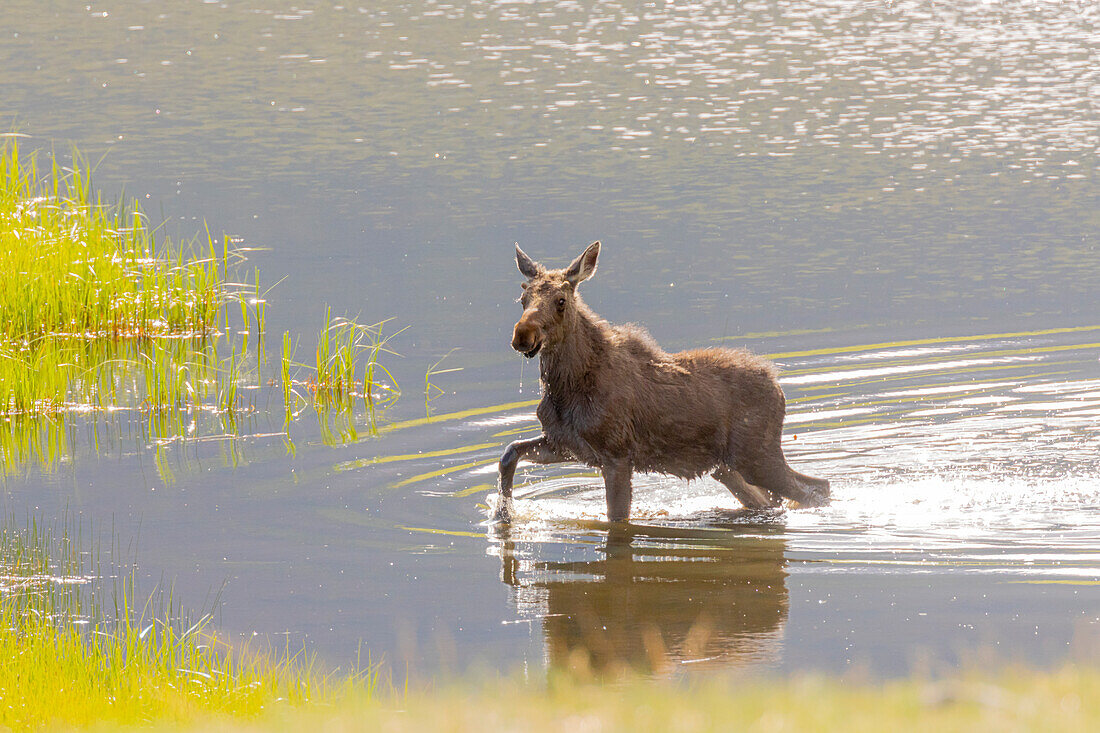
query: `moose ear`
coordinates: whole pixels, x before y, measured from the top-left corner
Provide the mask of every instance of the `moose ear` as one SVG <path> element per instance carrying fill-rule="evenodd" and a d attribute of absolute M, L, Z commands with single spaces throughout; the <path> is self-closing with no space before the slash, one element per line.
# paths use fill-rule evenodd
<path fill-rule="evenodd" d="M 574 286 L 589 278 L 595 273 L 600 247 L 600 242 L 596 241 L 589 245 L 584 252 L 571 263 L 564 273 L 567 280 Z"/>
<path fill-rule="evenodd" d="M 515 246 L 516 252 L 516 258 L 519 271 L 526 277 L 530 279 L 535 277 L 543 271 L 543 267 L 533 260 L 519 247 L 517 242 Z"/>

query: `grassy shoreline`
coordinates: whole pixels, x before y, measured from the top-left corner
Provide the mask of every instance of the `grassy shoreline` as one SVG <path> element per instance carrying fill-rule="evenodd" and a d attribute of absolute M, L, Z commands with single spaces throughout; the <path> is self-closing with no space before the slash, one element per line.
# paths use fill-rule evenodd
<path fill-rule="evenodd" d="M 55 156 L 41 169 L 38 153 L 23 154 L 15 137 L 7 137 L 0 149 L 0 456 L 5 472 L 16 473 L 35 460 L 46 467 L 69 452 L 66 425 L 122 416 L 140 426 L 149 441 L 187 435 L 229 433 L 239 414 L 254 412 L 254 404 L 244 390 L 247 335 L 240 344 L 229 342 L 231 304 L 239 304 L 246 333 L 263 333 L 263 305 L 255 285 L 231 282 L 232 264 L 244 260 L 225 237 L 218 243 L 210 236 L 181 245 L 157 240 L 157 233 L 133 202 L 108 203 L 91 187 L 91 167 L 74 151 L 70 168 L 62 168 Z"/>
<path fill-rule="evenodd" d="M 249 649 L 229 644 L 209 629 L 211 614 L 185 614 L 170 597 L 158 594 L 142 603 L 135 602 L 133 576 L 113 567 L 106 578 L 82 546 L 81 533 L 68 526 L 60 530 L 46 529 L 37 520 L 22 528 L 9 518 L 0 523 L 0 729 L 76 728 L 112 725 L 184 724 L 214 714 L 250 721 L 276 707 L 291 709 L 306 704 L 325 704 L 351 694 L 370 700 L 379 684 L 379 667 L 368 665 L 358 673 L 338 675 L 321 672 L 308 655 Z"/>
<path fill-rule="evenodd" d="M 331 709 L 312 707 L 270 714 L 251 722 L 220 720 L 197 721 L 192 727 L 220 730 L 287 730 L 314 727 L 326 730 L 449 731 L 807 731 L 1002 731 L 1023 730 L 1092 731 L 1100 724 L 1100 671 L 1068 666 L 1052 673 L 1018 670 L 929 682 L 910 680 L 880 684 L 813 677 L 772 680 L 722 674 L 682 684 L 641 680 L 599 685 L 557 680 L 546 686 L 504 682 L 449 687 L 441 691 L 411 694 L 397 706 L 379 701 L 344 700 Z"/>

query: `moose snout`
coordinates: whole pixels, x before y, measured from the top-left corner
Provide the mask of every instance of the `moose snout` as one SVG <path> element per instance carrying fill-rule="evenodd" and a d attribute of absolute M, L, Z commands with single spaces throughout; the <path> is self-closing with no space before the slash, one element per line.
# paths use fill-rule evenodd
<path fill-rule="evenodd" d="M 521 353 L 528 358 L 533 358 L 538 352 L 541 346 L 541 333 L 538 327 L 522 319 L 514 328 L 512 343 L 512 348 Z"/>

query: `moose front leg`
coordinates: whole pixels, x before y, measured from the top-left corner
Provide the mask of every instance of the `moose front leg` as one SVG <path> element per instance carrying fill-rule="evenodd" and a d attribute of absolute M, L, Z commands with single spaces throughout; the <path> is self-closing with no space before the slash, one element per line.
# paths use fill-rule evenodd
<path fill-rule="evenodd" d="M 549 448 L 544 434 L 534 438 L 515 441 L 508 446 L 499 462 L 498 501 L 493 517 L 493 522 L 510 522 L 514 513 L 513 509 L 512 492 L 514 475 L 517 464 L 522 459 L 541 464 L 563 462 L 567 458 Z"/>
<path fill-rule="evenodd" d="M 601 467 L 604 478 L 607 510 L 607 517 L 609 522 L 619 522 L 629 520 L 632 497 L 632 467 L 628 461 L 607 462 Z"/>

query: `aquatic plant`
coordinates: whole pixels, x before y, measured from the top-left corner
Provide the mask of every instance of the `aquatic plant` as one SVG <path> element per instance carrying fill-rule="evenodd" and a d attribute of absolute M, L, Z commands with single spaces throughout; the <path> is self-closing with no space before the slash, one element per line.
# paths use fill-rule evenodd
<path fill-rule="evenodd" d="M 40 178 L 35 154 L 22 158 L 14 141 L 0 151 L 0 334 L 6 344 L 22 344 L 46 336 L 75 339 L 107 338 L 113 340 L 158 337 L 209 336 L 216 325 L 216 319 L 231 291 L 223 279 L 229 243 L 219 261 L 212 238 L 208 238 L 204 252 L 194 247 L 158 248 L 153 231 L 133 204 L 106 204 L 90 189 L 89 168 L 77 153 L 72 168 L 63 170 L 53 157 L 48 178 Z"/>
<path fill-rule="evenodd" d="M 45 175 L 39 170 L 37 154 L 21 155 L 16 139 L 10 138 L 0 151 L 0 416 L 18 430 L 16 418 L 85 413 L 121 407 L 149 412 L 151 425 L 165 425 L 165 412 L 205 409 L 232 411 L 239 407 L 235 385 L 240 376 L 236 359 L 219 368 L 216 352 L 230 301 L 255 302 L 261 327 L 262 312 L 254 285 L 228 283 L 229 262 L 240 258 L 224 237 L 219 248 L 211 234 L 182 246 L 158 242 L 144 215 L 131 202 L 108 204 L 90 187 L 90 165 L 76 152 L 71 168 L 63 168 L 54 156 Z M 176 427 L 190 420 L 175 414 Z"/>
<path fill-rule="evenodd" d="M 295 345 L 288 331 L 284 335 L 280 371 L 287 426 L 300 412 L 299 405 L 304 402 L 314 408 L 324 443 L 333 444 L 357 440 L 355 409 L 357 403 L 362 403 L 368 427 L 373 428 L 376 408 L 390 404 L 401 392 L 394 377 L 381 361 L 382 354 L 395 354 L 386 344 L 407 327 L 387 336 L 383 330 L 388 320 L 366 326 L 348 318 L 334 318 L 329 307 L 318 335 L 313 364 L 294 361 Z"/>
<path fill-rule="evenodd" d="M 159 451 L 166 443 L 211 435 L 231 440 L 239 434 L 239 416 L 256 414 L 256 396 L 263 385 L 259 373 L 265 364 L 266 294 L 260 294 L 258 272 L 240 282 L 231 282 L 244 258 L 228 236 L 216 241 L 207 229 L 204 237 L 181 245 L 157 241 L 156 231 L 133 202 L 106 203 L 90 186 L 91 165 L 75 151 L 71 167 L 63 168 L 54 156 L 45 172 L 38 167 L 39 154 L 22 155 L 15 136 L 8 135 L 0 153 L 0 469 L 11 475 L 33 462 L 46 468 L 71 452 L 73 422 L 94 423 L 93 434 L 98 440 L 100 421 L 125 420 L 140 425 L 144 439 L 158 447 L 157 465 L 168 467 Z M 396 382 L 381 361 L 391 335 L 383 334 L 385 321 L 370 325 L 332 316 L 329 309 L 318 342 L 313 365 L 294 363 L 294 343 L 286 333 L 279 373 L 287 430 L 305 402 L 316 409 L 325 443 L 357 438 L 353 406 L 361 399 L 371 425 L 376 405 L 389 403 L 398 393 Z"/>
<path fill-rule="evenodd" d="M 462 371 L 463 367 L 458 367 L 443 369 L 439 368 L 443 361 L 458 349 L 457 347 L 450 350 L 439 359 L 429 366 L 425 373 L 424 382 L 425 418 L 431 418 L 430 403 L 433 398 L 446 393 L 443 389 L 431 382 L 431 379 L 437 375 Z"/>
<path fill-rule="evenodd" d="M 313 370 L 304 383 L 318 406 L 329 407 L 344 405 L 354 398 L 360 398 L 370 404 L 392 398 L 397 392 L 396 380 L 378 359 L 382 352 L 394 353 L 385 347 L 390 337 L 384 336 L 383 328 L 387 320 L 367 326 L 345 318 L 332 318 L 331 308 L 327 308 L 324 324 L 318 337 Z M 392 384 L 385 384 L 375 378 L 378 371 L 384 372 Z M 360 379 L 357 366 L 364 355 L 367 359 Z"/>

